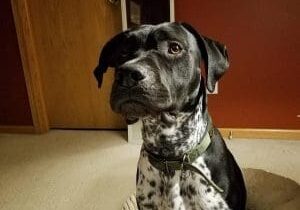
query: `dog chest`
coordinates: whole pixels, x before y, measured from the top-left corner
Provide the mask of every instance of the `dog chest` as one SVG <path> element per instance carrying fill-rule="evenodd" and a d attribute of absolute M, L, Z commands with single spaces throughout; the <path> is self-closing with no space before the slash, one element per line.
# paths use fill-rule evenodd
<path fill-rule="evenodd" d="M 225 201 L 219 192 L 206 181 L 201 175 L 191 171 L 172 171 L 168 177 L 162 172 L 153 167 L 146 157 L 146 154 L 141 154 L 139 165 L 137 185 L 137 201 L 141 209 L 174 210 L 196 210 L 201 209 L 205 210 L 216 209 L 229 209 Z M 211 178 L 210 172 L 205 163 L 203 157 L 200 157 L 192 164 L 200 168 L 208 178 Z"/>

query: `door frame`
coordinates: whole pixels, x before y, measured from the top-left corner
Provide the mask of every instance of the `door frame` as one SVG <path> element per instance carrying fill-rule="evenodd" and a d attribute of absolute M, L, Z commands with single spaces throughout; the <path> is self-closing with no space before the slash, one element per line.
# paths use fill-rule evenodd
<path fill-rule="evenodd" d="M 11 0 L 12 9 L 17 35 L 19 47 L 25 79 L 26 85 L 30 106 L 33 123 L 33 128 L 34 133 L 44 133 L 50 130 L 49 123 L 43 92 L 41 79 L 40 72 L 40 68 L 37 57 L 33 35 L 32 29 L 32 25 L 30 21 L 30 16 L 28 8 L 28 0 Z"/>

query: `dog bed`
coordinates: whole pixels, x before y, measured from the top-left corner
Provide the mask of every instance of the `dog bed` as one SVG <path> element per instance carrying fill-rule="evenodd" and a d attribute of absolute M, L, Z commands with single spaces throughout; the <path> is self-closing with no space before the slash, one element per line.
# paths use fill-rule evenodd
<path fill-rule="evenodd" d="M 300 185 L 294 181 L 290 179 L 271 173 L 258 169 L 243 169 L 243 172 L 247 188 L 247 192 L 248 196 L 247 201 L 247 210 L 300 210 Z M 132 194 L 126 201 L 123 205 L 122 210 L 138 210 L 136 203 L 135 194 Z"/>

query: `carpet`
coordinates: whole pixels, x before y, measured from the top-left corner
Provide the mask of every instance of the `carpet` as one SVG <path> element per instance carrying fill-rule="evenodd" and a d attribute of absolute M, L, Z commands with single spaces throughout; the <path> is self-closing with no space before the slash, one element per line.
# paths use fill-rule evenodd
<path fill-rule="evenodd" d="M 124 202 L 135 189 L 135 182 L 136 168 L 141 145 L 137 144 L 129 144 L 125 141 L 127 133 L 118 131 L 102 131 L 60 130 L 51 130 L 50 132 L 40 135 L 0 134 L 0 210 L 120 210 Z M 300 141 L 275 140 L 234 139 L 225 141 L 241 168 L 257 168 L 292 179 L 300 184 Z"/>

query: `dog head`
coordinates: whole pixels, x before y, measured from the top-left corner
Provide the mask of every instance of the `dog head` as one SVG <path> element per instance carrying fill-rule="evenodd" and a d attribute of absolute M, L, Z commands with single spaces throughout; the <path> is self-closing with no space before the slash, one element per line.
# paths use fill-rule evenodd
<path fill-rule="evenodd" d="M 117 35 L 107 42 L 103 48 L 99 60 L 99 64 L 95 69 L 94 74 L 98 81 L 98 86 L 101 87 L 103 75 L 109 66 L 115 68 L 115 78 L 112 89 L 110 102 L 113 110 L 124 115 L 129 123 L 136 121 L 137 119 L 146 115 L 155 115 L 164 112 L 176 113 L 194 105 L 198 96 L 201 77 L 200 74 L 200 61 L 204 59 L 206 72 L 206 86 L 209 91 L 213 93 L 216 83 L 223 74 L 229 65 L 228 58 L 225 46 L 219 43 L 201 35 L 190 25 L 183 23 L 165 23 L 157 25 L 143 25 L 137 28 L 128 30 Z"/>

